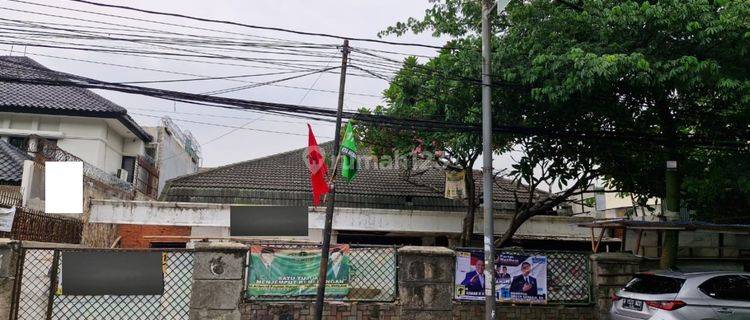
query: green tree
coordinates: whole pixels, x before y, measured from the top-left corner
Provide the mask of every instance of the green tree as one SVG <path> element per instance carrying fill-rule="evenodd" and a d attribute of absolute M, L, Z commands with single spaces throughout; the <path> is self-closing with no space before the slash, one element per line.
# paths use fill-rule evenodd
<path fill-rule="evenodd" d="M 391 85 L 384 93 L 387 106 L 379 106 L 372 110 L 361 111 L 401 118 L 427 119 L 451 122 L 478 123 L 481 118 L 481 86 L 474 81 L 481 72 L 480 56 L 476 54 L 481 43 L 475 36 L 450 42 L 451 46 L 462 50 L 447 50 L 424 64 L 419 63 L 416 58 L 408 58 L 392 81 Z M 509 174 L 516 183 L 514 188 L 505 190 L 516 194 L 516 211 L 509 229 L 504 234 L 503 243 L 508 243 L 517 229 L 527 220 L 536 215 L 549 213 L 572 194 L 590 182 L 596 174 L 589 161 L 572 160 L 570 156 L 560 156 L 554 159 L 547 159 L 540 155 L 547 149 L 536 140 L 522 139 L 508 135 L 495 135 L 493 149 L 497 152 L 505 152 L 514 147 L 523 148 L 525 155 Z M 377 155 L 385 155 L 393 153 L 410 154 L 416 149 L 421 151 L 416 156 L 430 155 L 423 160 L 433 161 L 449 170 L 462 170 L 467 177 L 474 177 L 473 167 L 483 148 L 479 132 L 455 132 L 407 131 L 385 127 L 360 125 L 359 132 Z M 465 201 L 467 212 L 462 225 L 461 244 L 466 245 L 470 244 L 475 216 L 481 197 L 473 179 L 467 178 L 465 182 L 467 194 Z M 524 122 L 518 110 L 509 109 L 493 114 L 494 122 L 507 124 Z M 520 92 L 508 90 L 494 94 L 495 104 L 518 99 Z M 560 194 L 539 191 L 539 187 L 554 184 L 571 185 Z M 417 183 L 413 178 L 422 174 L 422 170 L 412 170 L 413 165 L 405 165 L 404 179 Z M 496 183 L 499 188 L 504 188 L 506 184 Z"/>
<path fill-rule="evenodd" d="M 428 119 L 452 122 L 477 123 L 481 118 L 481 92 L 480 87 L 462 80 L 467 74 L 474 77 L 481 68 L 479 57 L 475 55 L 459 55 L 445 54 L 422 65 L 414 57 L 406 58 L 402 68 L 393 79 L 391 86 L 383 93 L 388 107 L 377 106 L 374 110 L 361 111 L 402 118 L 421 119 Z M 481 136 L 474 132 L 431 132 L 427 131 L 415 132 L 375 126 L 363 127 L 364 140 L 370 143 L 374 152 L 378 155 L 387 155 L 395 152 L 409 155 L 411 163 L 407 164 L 403 177 L 416 184 L 414 177 L 423 173 L 424 168 L 415 169 L 414 162 L 427 160 L 442 166 L 448 170 L 464 171 L 465 181 L 467 213 L 463 221 L 461 239 L 463 246 L 470 243 L 480 196 L 477 192 L 473 174 L 473 167 L 482 150 Z M 472 37 L 454 45 L 476 47 L 480 43 Z M 507 149 L 508 142 L 497 138 L 496 145 L 497 150 Z"/>
<path fill-rule="evenodd" d="M 534 168 L 545 167 L 553 182 L 565 188 L 563 194 L 574 194 L 570 187 L 587 186 L 593 173 L 604 179 L 613 189 L 632 193 L 642 198 L 665 196 L 665 161 L 678 160 L 683 204 L 697 210 L 696 217 L 710 220 L 730 210 L 738 215 L 747 217 L 750 200 L 750 171 L 740 169 L 750 163 L 747 146 L 750 117 L 750 30 L 750 2 L 742 0 L 674 0 L 652 1 L 590 0 L 530 0 L 511 2 L 504 14 L 493 19 L 493 73 L 497 79 L 493 86 L 493 114 L 514 115 L 508 119 L 494 119 L 496 124 L 514 124 L 566 132 L 605 132 L 608 137 L 576 139 L 572 135 L 514 137 L 517 144 L 524 146 L 526 153 L 508 174 L 531 186 L 535 184 Z M 478 48 L 462 44 L 475 39 L 479 24 L 479 2 L 470 0 L 442 0 L 433 2 L 423 18 L 412 18 L 388 28 L 382 34 L 396 34 L 430 32 L 435 36 L 448 35 L 455 38 L 435 60 L 470 62 L 479 55 Z M 443 90 L 479 90 L 448 83 Z M 511 227 L 499 243 L 504 245 L 515 230 Z M 478 79 L 479 72 L 459 73 Z M 543 196 L 527 206 L 539 207 Z M 461 105 L 452 103 L 445 109 L 460 109 Z M 454 71 L 438 64 L 437 71 Z M 432 72 L 435 80 L 446 73 Z"/>

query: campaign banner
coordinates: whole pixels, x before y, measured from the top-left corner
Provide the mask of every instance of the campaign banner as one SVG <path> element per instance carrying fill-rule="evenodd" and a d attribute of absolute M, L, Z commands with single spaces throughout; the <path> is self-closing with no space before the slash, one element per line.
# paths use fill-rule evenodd
<path fill-rule="evenodd" d="M 284 248 L 254 245 L 250 249 L 250 266 L 248 274 L 247 296 L 301 296 L 316 295 L 317 287 L 321 256 L 320 248 Z M 346 296 L 349 291 L 349 278 L 350 270 L 349 245 L 336 245 L 331 248 L 328 265 L 325 295 L 330 296 Z"/>
<path fill-rule="evenodd" d="M 494 270 L 485 270 L 484 251 L 477 249 L 458 249 L 456 253 L 455 296 L 456 300 L 484 300 L 485 288 L 487 284 L 485 279 L 489 279 L 490 271 L 495 273 L 495 297 L 498 302 L 536 303 L 547 303 L 547 257 L 540 255 L 528 255 L 516 253 L 498 253 L 494 263 Z"/>

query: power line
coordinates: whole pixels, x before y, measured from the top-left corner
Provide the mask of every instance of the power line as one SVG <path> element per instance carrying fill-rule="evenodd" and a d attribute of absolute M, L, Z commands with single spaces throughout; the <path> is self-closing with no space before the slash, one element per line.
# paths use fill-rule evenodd
<path fill-rule="evenodd" d="M 233 32 L 225 30 L 206 28 L 165 22 L 131 17 L 112 14 L 75 9 L 38 3 L 19 0 L 9 0 L 9 1 L 31 5 L 57 9 L 62 10 L 89 14 L 129 20 L 134 21 L 138 21 L 164 25 L 175 27 L 189 28 L 190 29 L 208 31 L 227 34 L 238 35 L 244 38 L 250 37 L 255 38 L 275 40 L 286 41 L 286 42 L 302 44 L 310 44 L 304 42 L 292 40 L 269 37 L 255 35 L 251 35 L 244 33 Z M 127 25 L 117 25 L 132 28 L 153 31 L 163 33 L 180 34 L 178 33 L 161 30 L 138 27 Z M 111 23 L 100 22 L 93 20 L 82 20 L 84 21 L 107 24 L 110 25 L 116 25 Z"/>
<path fill-rule="evenodd" d="M 305 92 L 304 94 L 299 101 L 298 104 L 301 104 L 305 99 L 309 93 L 315 86 L 321 78 L 323 74 L 321 72 L 311 85 Z M 334 60 L 332 58 L 328 61 L 327 65 Z"/>
<path fill-rule="evenodd" d="M 52 45 L 37 43 L 9 41 L 0 41 L 0 44 L 29 46 L 34 47 L 58 49 L 81 51 L 116 54 L 120 54 L 156 58 L 152 55 L 158 55 L 184 57 L 192 57 L 212 59 L 225 59 L 236 60 L 246 62 L 252 62 L 277 66 L 282 66 L 300 69 L 305 69 L 319 67 L 322 65 L 311 64 L 289 63 L 274 61 L 268 61 L 272 59 L 236 57 L 229 58 L 225 57 L 210 56 L 191 54 L 187 54 L 167 52 L 156 52 L 115 49 L 109 49 L 105 46 L 95 45 L 91 46 L 96 48 L 84 47 L 79 47 Z M 65 43 L 57 41 L 47 41 L 47 42 Z M 281 69 L 277 68 L 277 70 L 291 70 L 289 69 Z M 223 63 L 214 63 L 218 65 Z M 202 62 L 200 61 L 191 61 L 194 62 Z"/>
<path fill-rule="evenodd" d="M 247 24 L 224 20 L 220 20 L 197 17 L 174 13 L 170 13 L 148 10 L 125 6 L 100 3 L 82 0 L 68 0 L 97 6 L 127 10 L 156 15 L 168 16 L 181 18 L 204 22 L 216 23 L 244 27 L 255 29 L 266 30 L 290 33 L 302 35 L 326 37 L 334 39 L 377 43 L 401 46 L 410 46 L 437 49 L 445 49 L 444 47 L 417 43 L 398 42 L 375 39 L 347 37 L 323 33 L 316 33 L 287 29 L 283 28 L 254 25 Z"/>
<path fill-rule="evenodd" d="M 74 36 L 70 36 L 66 34 L 59 34 L 40 31 L 31 31 L 8 28 L 0 28 L 0 30 L 5 30 L 18 31 L 20 32 L 6 32 L 3 36 L 13 39 L 39 41 L 50 42 L 71 45 L 86 45 L 78 42 L 69 42 L 50 40 L 46 40 L 37 39 L 41 37 L 48 38 L 82 40 L 99 40 L 123 42 L 127 42 L 141 44 L 145 44 L 156 47 L 177 51 L 189 52 L 194 54 L 179 54 L 179 56 L 206 58 L 216 58 L 232 60 L 238 60 L 257 61 L 262 59 L 237 56 L 230 56 L 205 52 L 196 50 L 190 50 L 179 47 L 166 46 L 159 42 L 157 43 L 135 39 L 115 38 L 108 36 L 100 36 L 96 35 L 87 37 Z M 137 48 L 108 45 L 89 45 L 89 47 L 129 50 L 137 53 L 154 54 L 161 54 L 178 55 L 172 52 L 158 51 L 135 51 Z M 319 63 L 327 60 L 276 58 L 263 58 L 262 61 L 285 62 Z M 264 54 L 282 54 L 311 57 L 322 57 L 326 58 L 332 56 L 323 54 L 309 55 L 303 55 L 298 53 L 276 52 L 263 51 Z M 9 34 L 18 34 L 25 35 L 28 37 L 10 36 Z M 196 47 L 201 45 L 188 44 L 182 46 Z M 173 41 L 166 43 L 171 44 L 180 45 Z M 214 47 L 209 48 L 216 51 Z"/>
<path fill-rule="evenodd" d="M 321 60 L 317 60 L 303 59 L 305 60 L 285 59 L 255 58 L 209 54 L 200 51 L 192 50 L 187 50 L 159 45 L 158 46 L 173 50 L 188 51 L 194 54 L 189 54 L 159 51 L 147 51 L 137 50 L 127 47 L 95 45 L 88 45 L 91 47 L 81 47 L 83 44 L 49 40 L 45 40 L 45 43 L 13 42 L 0 42 L 5 44 L 20 45 L 70 50 L 75 50 L 92 51 L 105 53 L 129 55 L 136 56 L 154 58 L 152 55 L 156 55 L 186 57 L 193 57 L 209 59 L 227 59 L 278 66 L 283 66 L 288 68 L 305 69 L 320 67 L 320 64 L 310 64 L 308 63 L 324 62 Z M 168 59 L 174 60 L 206 63 L 206 61 L 169 58 Z M 2 35 L 7 38 L 28 40 L 28 38 L 20 38 L 7 35 Z M 63 44 L 69 46 L 62 46 L 50 45 L 47 43 L 54 43 Z M 360 74 L 351 74 L 354 76 L 367 76 Z M 210 62 L 218 64 L 226 64 L 224 63 Z M 103 38 L 108 41 L 111 38 Z M 323 57 L 331 57 L 329 55 Z M 165 57 L 157 57 L 161 59 Z M 282 70 L 286 69 L 275 68 Z M 259 68 L 258 66 L 251 66 Z"/>
<path fill-rule="evenodd" d="M 133 66 L 134 65 L 125 65 L 99 61 L 84 59 L 64 57 L 38 53 L 27 53 L 28 55 L 39 56 L 58 59 L 82 62 L 103 65 L 125 68 L 148 71 L 179 75 L 207 78 L 208 76 L 198 74 L 181 72 L 161 69 Z M 302 90 L 307 90 L 324 93 L 338 94 L 337 91 L 321 89 L 313 89 L 302 87 L 277 84 L 268 84 L 270 86 Z M 344 94 L 350 95 L 367 97 L 382 98 L 382 96 L 378 95 L 354 92 L 348 92 Z M 246 83 L 260 84 L 260 82 L 242 80 L 231 78 L 229 79 L 220 79 L 222 80 Z M 292 70 L 296 72 L 302 72 L 306 70 Z M 259 68 L 252 66 L 246 66 L 252 68 Z M 121 84 L 126 84 L 125 82 L 121 82 Z"/>
<path fill-rule="evenodd" d="M 169 118 L 173 120 L 181 122 L 213 126 L 227 128 L 231 128 L 239 130 L 247 130 L 268 133 L 282 134 L 289 135 L 299 136 L 303 136 L 307 137 L 307 133 L 296 133 L 284 131 L 272 130 L 249 128 L 238 126 L 233 126 L 221 124 L 183 119 L 179 119 L 171 117 Z M 133 113 L 131 114 L 147 117 L 158 118 L 162 118 L 162 116 L 158 116 L 138 113 Z M 324 136 L 320 137 L 331 139 L 333 137 Z M 205 145 L 203 142 L 201 145 Z"/>
<path fill-rule="evenodd" d="M 129 17 L 125 17 L 116 15 L 111 15 L 100 13 L 72 9 L 53 6 L 49 6 L 40 4 L 23 1 L 18 0 L 14 0 L 15 2 L 19 2 L 28 4 L 44 6 L 62 9 L 65 10 L 70 10 L 95 14 L 117 17 L 125 19 L 132 19 L 140 21 L 146 21 L 170 25 L 183 26 L 181 27 L 195 28 L 203 30 L 207 30 L 219 32 L 223 32 L 225 31 L 213 29 L 201 28 L 176 24 L 166 23 L 155 21 L 143 19 L 138 19 Z M 372 49 L 364 49 L 361 51 L 375 51 L 384 52 L 395 53 L 397 52 Z M 478 79 L 470 79 L 475 82 L 479 82 Z M 388 59 L 392 62 L 393 60 Z M 394 70 L 389 70 L 392 72 Z M 382 76 L 378 78 L 383 78 Z"/>
<path fill-rule="evenodd" d="M 208 77 L 191 78 L 183 79 L 161 80 L 154 80 L 134 81 L 118 82 L 121 84 L 142 84 L 165 83 L 188 82 L 198 81 L 215 80 L 221 80 L 242 78 L 255 77 L 295 73 L 304 72 L 302 71 L 286 71 L 282 72 L 265 73 L 257 74 L 250 74 L 230 76 Z"/>
<path fill-rule="evenodd" d="M 178 111 L 179 112 L 147 108 L 129 107 L 128 106 L 128 110 L 141 110 L 139 111 L 158 113 L 167 115 L 172 114 L 184 115 L 191 116 L 208 117 L 215 118 L 234 119 L 241 120 L 252 120 L 257 118 L 253 118 L 234 116 L 223 115 L 203 113 L 186 112 Z M 275 119 L 270 119 L 264 118 L 256 121 L 269 122 L 279 123 L 298 124 L 304 124 L 308 121 L 295 121 Z M 257 113 L 263 114 L 265 113 L 253 110 L 241 110 L 241 111 Z M 329 121 L 325 121 L 320 123 L 322 125 L 334 125 Z M 276 114 L 267 114 L 273 116 L 279 116 Z"/>
<path fill-rule="evenodd" d="M 375 52 L 391 54 L 397 55 L 418 57 L 430 59 L 434 58 L 434 56 L 421 55 L 419 54 L 407 53 L 392 51 L 377 49 L 358 47 L 350 47 L 353 51 L 366 52 Z"/>
<path fill-rule="evenodd" d="M 239 130 L 241 129 L 237 128 L 236 129 L 232 129 L 206 142 L 206 144 L 216 141 L 222 138 Z M 254 119 L 252 119 L 241 126 L 243 128 L 255 122 L 260 120 L 264 120 L 265 115 L 262 115 Z M 324 72 L 320 72 L 310 88 L 312 88 L 322 76 Z M 302 99 L 303 101 L 304 99 L 310 91 L 308 89 Z M 328 66 L 333 59 L 332 57 L 327 63 Z M 335 67 L 331 69 L 336 69 L 341 67 Z"/>
<path fill-rule="evenodd" d="M 286 59 L 252 58 L 230 56 L 211 54 L 207 56 L 204 52 L 193 50 L 187 50 L 188 52 L 201 53 L 197 55 L 176 54 L 171 52 L 136 51 L 130 47 L 107 46 L 96 45 L 93 47 L 109 49 L 115 48 L 119 50 L 107 50 L 87 48 L 63 47 L 54 47 L 56 48 L 74 50 L 98 50 L 109 53 L 140 56 L 155 55 L 186 56 L 191 57 L 228 59 L 248 61 L 258 63 L 280 65 L 297 68 L 308 68 L 316 66 L 307 64 L 301 65 L 299 63 L 306 63 L 323 62 L 321 61 L 306 59 L 302 60 Z M 261 53 L 272 54 L 298 55 L 318 57 L 331 57 L 331 55 L 326 55 L 318 53 L 311 55 L 307 53 L 300 52 L 271 51 L 260 51 Z M 125 41 L 133 41 L 140 44 L 145 42 L 131 39 L 114 38 L 110 36 L 104 37 L 88 37 L 87 40 L 97 39 L 102 40 Z M 23 43 L 27 45 L 46 47 L 48 42 L 82 46 L 78 43 L 63 42 L 59 41 L 47 40 L 42 44 L 34 43 Z M 170 58 L 173 60 L 207 63 L 206 61 L 201 61 Z M 161 45 L 153 45 L 174 50 L 186 51 L 180 48 L 169 47 Z M 68 35 L 53 34 L 57 38 L 72 38 Z M 21 38 L 6 35 L 7 38 L 21 39 Z M 197 46 L 194 43 L 189 43 L 190 48 Z M 288 51 L 292 50 L 285 46 L 281 49 Z M 159 59 L 168 59 L 163 57 L 159 57 Z M 77 34 L 74 38 L 80 38 Z M 257 65 L 251 67 L 260 68 Z M 15 42 L 11 44 L 20 44 Z"/>
<path fill-rule="evenodd" d="M 386 58 L 369 53 L 365 51 L 378 51 L 396 53 L 392 51 L 388 51 L 369 49 L 360 50 L 365 52 L 369 55 L 382 59 L 388 62 L 394 64 L 389 66 L 387 70 L 380 70 L 391 74 L 396 71 L 400 62 L 395 60 Z M 390 82 L 391 78 L 388 76 L 380 74 L 376 71 L 370 71 L 367 67 L 363 66 L 358 68 L 359 70 L 363 70 L 365 73 L 380 79 L 382 79 Z M 457 78 L 449 78 L 444 76 L 441 76 L 450 80 L 469 81 L 481 86 L 481 82 L 477 79 L 463 77 Z M 421 66 L 417 66 L 418 71 L 425 69 Z M 430 73 L 434 74 L 434 70 L 429 70 Z M 25 3 L 29 2 L 19 1 Z M 381 64 L 382 67 L 386 65 Z M 127 16 L 122 18 L 128 18 Z M 373 62 L 367 62 L 370 63 L 375 63 Z"/>
<path fill-rule="evenodd" d="M 26 28 L 20 29 L 4 28 L 11 31 L 37 34 L 41 36 L 62 36 L 73 39 L 93 39 L 106 38 L 110 40 L 124 41 L 142 43 L 180 44 L 208 48 L 216 50 L 250 52 L 276 54 L 285 54 L 318 57 L 325 57 L 329 56 L 317 52 L 321 50 L 330 50 L 336 48 L 328 45 L 311 45 L 289 44 L 285 42 L 256 42 L 240 41 L 240 39 L 224 40 L 220 38 L 203 38 L 199 35 L 181 34 L 192 38 L 196 37 L 200 39 L 155 36 L 148 34 L 140 34 L 93 31 L 84 30 L 79 28 L 107 30 L 113 29 L 89 26 L 54 23 L 46 22 L 0 18 L 0 21 L 8 21 L 2 25 Z M 244 49 L 248 47 L 253 47 L 278 50 L 282 49 L 286 51 L 265 51 Z M 22 10 L 11 9 L 1 6 L 0 9 L 35 14 L 41 14 Z M 67 32 L 71 33 L 58 33 L 48 32 L 49 29 Z M 95 34 L 93 36 L 83 36 L 79 33 Z M 127 38 L 115 38 L 111 35 L 123 36 Z M 50 27 L 52 26 L 64 26 L 69 28 Z M 68 19 L 79 20 L 71 17 L 64 17 Z M 134 30 L 127 30 L 134 33 Z"/>
<path fill-rule="evenodd" d="M 138 27 L 94 20 L 77 18 L 70 17 L 23 10 L 0 7 L 0 9 L 36 15 L 39 15 L 72 20 L 109 25 L 121 26 L 131 28 L 152 32 L 174 34 L 198 38 L 207 41 L 212 41 L 214 38 L 199 35 L 185 34 L 165 31 L 157 29 Z M 235 34 L 236 33 L 220 30 L 195 27 L 161 22 L 114 15 L 110 15 L 101 13 L 73 9 L 47 5 L 17 0 L 11 0 L 13 1 L 27 4 L 72 11 L 81 12 L 114 17 L 139 21 L 144 21 L 173 26 L 177 26 L 196 29 Z M 298 43 L 307 46 L 314 46 L 317 48 L 323 48 L 325 47 L 336 48 L 336 45 L 331 45 L 311 44 L 299 42 L 290 42 L 287 43 L 297 44 Z M 176 59 L 172 58 L 172 60 L 195 62 L 200 62 L 205 63 L 202 61 L 198 61 L 182 59 Z M 264 37 L 242 34 L 244 36 L 267 38 L 269 37 Z M 260 68 L 257 65 L 252 67 Z"/>
<path fill-rule="evenodd" d="M 326 117 L 331 118 L 336 116 L 336 110 L 297 105 L 236 99 L 195 94 L 111 83 L 83 77 L 73 76 L 67 80 L 60 79 L 61 73 L 52 73 L 57 76 L 53 79 L 35 79 L 0 76 L 0 81 L 19 83 L 59 86 L 69 86 L 93 89 L 102 89 L 142 95 L 177 101 L 194 103 L 209 106 L 233 109 L 247 109 L 298 115 Z M 493 131 L 497 133 L 521 136 L 539 136 L 555 139 L 572 139 L 576 140 L 587 139 L 615 141 L 653 143 L 662 145 L 667 144 L 689 145 L 710 148 L 734 148 L 745 151 L 748 146 L 746 141 L 723 140 L 694 136 L 683 137 L 668 140 L 661 136 L 644 134 L 636 132 L 588 131 L 579 131 L 564 129 L 558 129 L 497 125 Z M 390 116 L 367 114 L 351 112 L 343 112 L 341 117 L 359 121 L 382 127 L 406 130 L 417 130 L 439 132 L 453 131 L 464 132 L 479 132 L 480 128 L 478 124 L 418 119 L 395 118 Z M 35 66 L 25 65 L 30 69 L 50 73 Z M 11 62 L 22 66 L 25 64 Z"/>
<path fill-rule="evenodd" d="M 262 84 L 246 86 L 235 87 L 219 90 L 204 93 L 202 94 L 213 95 L 222 94 L 246 89 L 274 83 L 293 79 L 305 76 L 316 73 L 322 74 L 322 73 L 332 69 L 336 69 L 337 67 L 332 68 L 324 69 L 319 71 L 282 79 L 272 81 Z M 233 128 L 230 130 L 204 143 L 205 144 L 211 143 L 220 139 L 241 129 L 245 129 L 245 127 L 255 122 L 264 118 L 264 115 L 262 115 L 245 123 L 242 126 Z"/>
<path fill-rule="evenodd" d="M 208 95 L 212 95 L 223 94 L 262 86 L 295 79 L 315 74 L 320 73 L 326 72 L 340 67 L 330 67 L 328 68 L 322 69 L 308 73 L 303 74 L 285 78 L 270 81 L 251 85 L 247 85 L 218 90 L 202 93 Z"/>

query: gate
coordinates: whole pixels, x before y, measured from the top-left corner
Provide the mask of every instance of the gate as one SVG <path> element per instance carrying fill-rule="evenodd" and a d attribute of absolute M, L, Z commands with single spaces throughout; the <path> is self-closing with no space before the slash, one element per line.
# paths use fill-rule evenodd
<path fill-rule="evenodd" d="M 121 249 L 57 248 L 21 248 L 17 265 L 10 320 L 39 319 L 189 319 L 189 307 L 192 285 L 193 261 L 193 252 L 189 250 L 143 250 L 163 252 L 164 291 L 163 295 L 102 295 L 82 296 L 62 295 L 58 287 L 65 264 L 61 254 L 66 251 L 104 251 L 125 252 Z"/>

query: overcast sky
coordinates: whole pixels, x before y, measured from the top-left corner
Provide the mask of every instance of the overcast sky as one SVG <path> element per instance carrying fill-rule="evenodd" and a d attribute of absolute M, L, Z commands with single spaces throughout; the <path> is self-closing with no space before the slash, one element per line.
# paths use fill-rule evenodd
<path fill-rule="evenodd" d="M 376 38 L 377 33 L 388 26 L 412 16 L 421 17 L 429 5 L 427 0 L 273 0 L 232 1 L 164 0 L 157 1 L 129 0 L 107 2 L 158 11 L 258 25 L 363 38 Z M 212 167 L 260 157 L 306 146 L 307 120 L 275 116 L 246 111 L 226 110 L 113 92 L 97 92 L 125 108 L 141 126 L 155 126 L 163 115 L 168 115 L 183 129 L 192 132 L 202 146 L 203 166 Z M 144 14 L 118 9 L 110 9 L 69 1 L 22 0 L 28 3 L 0 1 L 0 18 L 7 19 L 98 26 L 107 26 L 99 23 L 86 22 L 82 19 L 177 32 L 222 37 L 242 38 L 239 33 L 252 40 L 259 36 L 326 44 L 340 44 L 341 40 L 253 29 Z M 14 45 L 13 55 L 26 55 L 52 69 L 113 82 L 178 79 L 187 78 L 181 75 L 101 64 L 106 63 L 215 77 L 274 72 L 257 64 L 237 62 L 232 66 L 105 53 L 44 48 Z M 223 95 L 228 97 L 330 108 L 336 108 L 339 76 L 335 73 L 311 75 L 279 83 L 284 86 L 263 86 Z M 350 76 L 347 79 L 345 108 L 371 107 L 381 103 L 380 94 L 389 84 L 384 80 Z M 244 84 L 226 80 L 145 85 L 153 87 L 195 93 L 235 87 Z M 354 42 L 351 46 L 431 56 L 436 54 L 432 49 Z M 162 25 L 157 23 L 102 16 L 64 9 L 83 10 L 231 32 L 235 34 Z M 424 34 L 387 38 L 387 40 L 442 45 L 446 41 Z M 335 127 L 329 123 L 311 121 L 319 142 L 332 139 Z M 321 58 L 321 65 L 340 66 L 339 54 L 331 49 L 331 58 Z M 268 81 L 291 76 L 287 74 L 252 78 L 251 81 Z M 496 169 L 506 167 L 509 161 L 506 156 L 494 162 Z M 222 126 L 244 126 L 248 129 L 236 130 Z M 11 45 L 0 44 L 8 55 Z M 62 8 L 36 6 L 29 3 L 58 6 Z M 245 56 L 268 58 L 262 54 Z M 124 45 L 105 41 L 106 45 Z M 271 133 L 257 130 L 267 130 L 285 133 Z M 391 58 L 404 59 L 390 54 Z"/>

